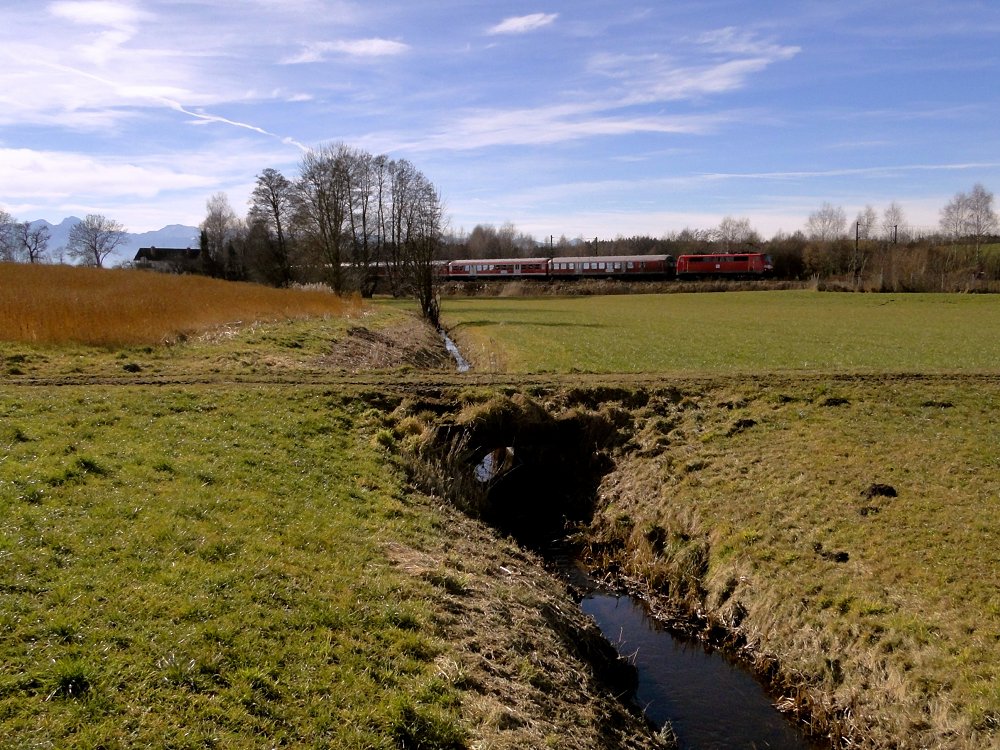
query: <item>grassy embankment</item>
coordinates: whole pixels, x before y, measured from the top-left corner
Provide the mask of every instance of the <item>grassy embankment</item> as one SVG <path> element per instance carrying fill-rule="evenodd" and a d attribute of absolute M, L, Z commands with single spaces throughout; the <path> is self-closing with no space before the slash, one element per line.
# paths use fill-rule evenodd
<path fill-rule="evenodd" d="M 385 389 L 357 388 L 343 381 L 334 353 L 353 325 L 388 331 L 405 319 L 399 313 L 361 308 L 325 295 L 318 319 L 308 295 L 163 276 L 49 268 L 36 280 L 56 297 L 93 292 L 97 308 L 82 299 L 61 306 L 57 319 L 82 322 L 77 337 L 112 328 L 120 315 L 130 320 L 119 343 L 38 344 L 42 313 L 30 307 L 44 292 L 24 281 L 35 269 L 0 268 L 1 319 L 21 326 L 0 341 L 0 727 L 0 745 L 12 748 L 216 747 L 459 748 L 478 742 L 497 747 L 649 747 L 639 724 L 597 691 L 590 669 L 573 650 L 587 624 L 567 606 L 563 591 L 525 554 L 411 489 L 387 449 L 397 439 L 388 425 L 397 371 L 382 372 Z M 200 321 L 170 311 L 176 297 L 199 298 Z M 64 275 L 85 280 L 80 291 L 58 290 Z M 119 298 L 140 302 L 146 313 L 122 312 Z M 244 321 L 202 336 L 197 326 Z M 256 306 L 257 293 L 272 295 L 278 306 Z"/>
<path fill-rule="evenodd" d="M 762 669 L 780 665 L 786 708 L 803 709 L 833 732 L 870 747 L 984 748 L 1000 746 L 1000 557 L 1000 297 L 837 295 L 791 292 L 603 299 L 449 300 L 443 318 L 476 366 L 527 372 L 604 371 L 659 373 L 644 406 L 629 411 L 633 439 L 600 489 L 599 514 L 584 535 L 597 563 L 617 565 L 656 597 L 672 599 L 725 625 Z"/>

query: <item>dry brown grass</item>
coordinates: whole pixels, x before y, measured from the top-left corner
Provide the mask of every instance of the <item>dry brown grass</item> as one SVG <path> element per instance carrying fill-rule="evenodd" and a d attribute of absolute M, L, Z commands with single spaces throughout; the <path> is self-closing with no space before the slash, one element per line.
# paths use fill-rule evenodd
<path fill-rule="evenodd" d="M 110 347 L 158 344 L 228 323 L 313 317 L 339 317 L 359 311 L 360 298 L 345 299 L 323 291 L 275 289 L 258 285 L 221 281 L 202 277 L 157 274 L 140 271 L 14 264 L 0 264 L 0 340 L 53 345 L 72 343 Z"/>
<path fill-rule="evenodd" d="M 744 645 L 746 657 L 769 673 L 780 664 L 776 686 L 786 697 L 780 704 L 841 747 L 968 749 L 1000 748 L 1000 604 L 996 584 L 996 497 L 1000 497 L 995 416 L 1000 392 L 995 378 L 923 377 L 858 380 L 776 379 L 760 386 L 725 383 L 666 393 L 635 414 L 635 452 L 622 458 L 601 487 L 598 516 L 589 532 L 596 562 L 615 566 L 640 582 L 654 600 L 684 604 L 710 632 L 712 623 Z M 891 486 L 895 493 L 884 495 L 873 489 Z"/>

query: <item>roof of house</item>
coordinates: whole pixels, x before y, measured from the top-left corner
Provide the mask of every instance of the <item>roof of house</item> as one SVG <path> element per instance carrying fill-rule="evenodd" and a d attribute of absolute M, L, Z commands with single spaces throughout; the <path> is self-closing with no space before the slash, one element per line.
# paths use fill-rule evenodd
<path fill-rule="evenodd" d="M 139 249 L 134 259 L 135 262 L 142 261 L 156 262 L 173 261 L 189 261 L 196 260 L 200 255 L 200 249 L 196 248 L 170 248 L 147 247 Z"/>

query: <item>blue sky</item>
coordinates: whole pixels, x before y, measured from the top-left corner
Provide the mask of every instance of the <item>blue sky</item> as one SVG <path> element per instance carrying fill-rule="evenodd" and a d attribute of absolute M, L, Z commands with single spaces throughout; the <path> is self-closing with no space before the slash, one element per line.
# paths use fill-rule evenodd
<path fill-rule="evenodd" d="M 880 212 L 895 200 L 912 226 L 934 227 L 947 200 L 978 183 L 1000 191 L 1000 5 L 995 0 L 794 2 L 533 0 L 528 2 L 253 0 L 57 0 L 53 2 L 0 2 L 0 206 L 23 220 L 103 213 L 136 232 L 201 221 L 208 196 L 223 190 L 241 215 L 256 174 L 270 166 L 293 177 L 304 149 L 335 141 L 412 161 L 440 190 L 454 231 L 507 222 L 539 238 L 664 234 L 686 228 L 712 228 L 725 216 L 745 217 L 764 235 L 803 228 L 809 214 L 827 201 L 853 216 L 868 203 Z"/>

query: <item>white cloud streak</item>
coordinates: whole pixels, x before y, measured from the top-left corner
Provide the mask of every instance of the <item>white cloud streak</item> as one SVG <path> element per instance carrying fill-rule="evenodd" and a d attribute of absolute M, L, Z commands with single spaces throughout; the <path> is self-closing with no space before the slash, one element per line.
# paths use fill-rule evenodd
<path fill-rule="evenodd" d="M 488 35 L 504 35 L 529 33 L 550 25 L 558 18 L 558 14 L 535 13 L 527 15 L 507 18 L 486 31 Z"/>
<path fill-rule="evenodd" d="M 377 58 L 401 55 L 409 51 L 410 46 L 401 42 L 378 38 L 343 40 L 328 42 L 318 42 L 305 45 L 299 54 L 283 59 L 282 63 L 288 65 L 324 62 L 331 54 L 342 55 L 355 58 Z"/>

